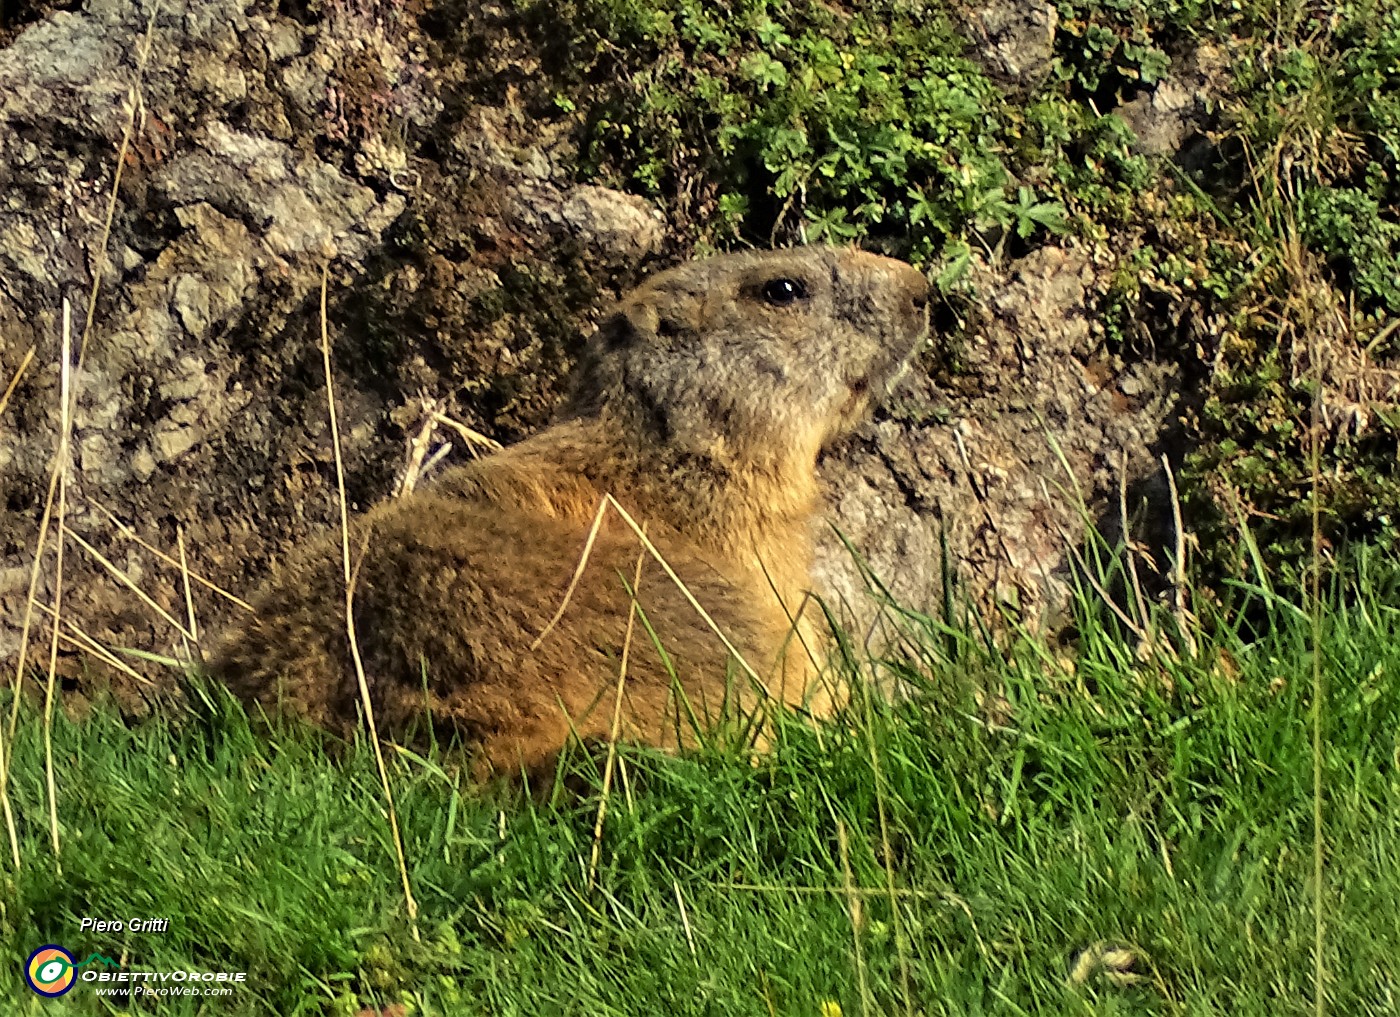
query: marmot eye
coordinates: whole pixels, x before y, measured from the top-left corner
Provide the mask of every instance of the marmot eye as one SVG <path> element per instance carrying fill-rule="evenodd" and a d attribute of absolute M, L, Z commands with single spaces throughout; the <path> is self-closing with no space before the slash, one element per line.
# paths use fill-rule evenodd
<path fill-rule="evenodd" d="M 806 286 L 799 280 L 784 277 L 771 280 L 765 283 L 762 288 L 761 293 L 763 300 L 773 306 L 786 306 L 807 296 Z"/>

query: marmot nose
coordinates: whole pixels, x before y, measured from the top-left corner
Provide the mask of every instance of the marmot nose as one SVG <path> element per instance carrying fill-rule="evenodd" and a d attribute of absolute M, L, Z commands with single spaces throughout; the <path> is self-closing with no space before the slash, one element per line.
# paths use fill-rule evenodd
<path fill-rule="evenodd" d="M 922 311 L 927 308 L 930 294 L 930 284 L 926 276 L 920 271 L 907 264 L 900 263 L 901 268 L 900 279 L 900 284 L 905 290 L 911 303 L 916 311 Z"/>
<path fill-rule="evenodd" d="M 872 268 L 876 268 L 884 278 L 882 285 L 888 285 L 906 301 L 916 313 L 923 313 L 928 305 L 930 294 L 930 283 L 924 274 L 909 264 L 892 258 L 861 252 L 861 256 Z"/>

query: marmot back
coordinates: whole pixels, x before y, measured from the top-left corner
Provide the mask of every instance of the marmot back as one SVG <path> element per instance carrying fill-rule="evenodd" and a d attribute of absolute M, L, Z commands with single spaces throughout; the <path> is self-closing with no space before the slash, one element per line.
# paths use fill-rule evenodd
<path fill-rule="evenodd" d="M 810 582 L 812 517 L 818 505 L 815 465 L 820 448 L 860 423 L 898 375 L 926 332 L 928 282 L 905 263 L 850 249 L 808 248 L 712 257 L 657 274 L 623 299 L 586 346 L 562 420 L 519 445 L 450 471 L 412 496 L 380 506 L 352 522 L 351 549 L 358 557 L 353 599 L 355 628 L 380 730 L 393 735 L 429 725 L 467 741 L 490 766 L 511 773 L 548 765 L 572 731 L 585 738 L 608 737 L 640 541 L 610 510 L 565 613 L 533 650 L 566 595 L 600 502 L 609 493 L 646 529 L 647 536 L 762 680 L 753 682 L 654 560 L 643 561 L 622 709 L 622 737 L 672 747 L 732 710 L 747 711 L 764 695 L 821 713 L 827 700 L 811 688 L 821 650 L 813 627 L 794 623 Z M 241 696 L 345 733 L 356 722 L 359 696 L 346 630 L 338 533 L 315 544 L 280 568 L 254 599 L 255 617 L 222 639 L 210 669 Z"/>

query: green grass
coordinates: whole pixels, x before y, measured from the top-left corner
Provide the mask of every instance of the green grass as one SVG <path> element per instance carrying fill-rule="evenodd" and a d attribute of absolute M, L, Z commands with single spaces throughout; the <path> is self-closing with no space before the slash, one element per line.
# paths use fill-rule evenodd
<path fill-rule="evenodd" d="M 1030 639 L 993 655 L 968 632 L 906 618 L 915 651 L 885 666 L 915 689 L 905 703 L 857 710 L 830 727 L 785 724 L 777 751 L 754 766 L 721 749 L 681 759 L 627 750 L 626 777 L 611 796 L 594 886 L 587 880 L 599 794 L 558 791 L 548 802 L 475 790 L 444 761 L 396 755 L 393 769 L 423 941 L 411 937 L 370 752 L 362 745 L 330 753 L 305 731 L 254 734 L 239 709 L 218 699 L 196 716 L 126 726 L 107 708 L 53 730 L 64 844 L 61 875 L 48 845 L 40 722 L 26 709 L 12 793 L 20 824 L 24 870 L 0 874 L 0 992 L 24 1013 L 106 1013 L 90 986 L 79 985 L 60 1004 L 31 998 L 20 979 L 21 960 L 43 942 L 124 959 L 130 967 L 247 970 L 248 983 L 229 999 L 136 1002 L 132 1013 L 351 1014 L 368 1003 L 406 1002 L 412 1014 L 833 1014 L 1221 1014 L 1270 1016 L 1313 1013 L 1312 621 L 1293 606 L 1249 593 L 1238 611 L 1212 618 L 1199 663 L 1137 653 L 1085 602 L 1073 662 Z M 1400 1013 L 1400 609 L 1400 563 L 1372 555 L 1345 569 L 1322 615 L 1326 960 L 1329 1012 L 1356 1016 Z M 1098 971 L 1071 987 L 1068 974 L 1082 951 L 1107 943 L 1133 953 L 1131 985 Z M 79 935 L 80 918 L 171 918 L 165 935 Z M 975 692 L 991 690 L 1006 701 L 979 707 Z"/>

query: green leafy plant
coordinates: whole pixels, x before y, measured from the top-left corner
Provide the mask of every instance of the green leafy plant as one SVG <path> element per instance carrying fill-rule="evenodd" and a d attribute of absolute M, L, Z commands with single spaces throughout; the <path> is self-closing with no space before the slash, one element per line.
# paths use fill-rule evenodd
<path fill-rule="evenodd" d="M 1057 77 L 1087 94 L 1107 98 L 1137 87 L 1154 85 L 1166 75 L 1171 62 L 1166 50 L 1178 39 L 1191 34 L 1210 5 L 1204 0 L 1063 0 L 1056 5 L 1060 21 L 1056 33 Z"/>
<path fill-rule="evenodd" d="M 644 16 L 626 3 L 600 1 L 584 7 L 601 35 L 604 26 L 627 59 L 621 68 L 611 56 L 600 61 L 635 85 L 612 97 L 588 125 L 589 164 L 594 175 L 618 177 L 661 198 L 705 194 L 703 218 L 720 233 L 781 231 L 819 241 L 895 235 L 914 257 L 930 258 L 950 235 L 966 230 L 1011 231 L 1023 241 L 1066 229 L 1067 214 L 1059 202 L 1017 183 L 1011 170 L 1002 96 L 982 71 L 962 54 L 962 42 L 942 18 L 907 4 L 884 2 L 845 15 L 823 4 L 749 0 L 724 8 L 684 0 L 660 6 Z"/>

